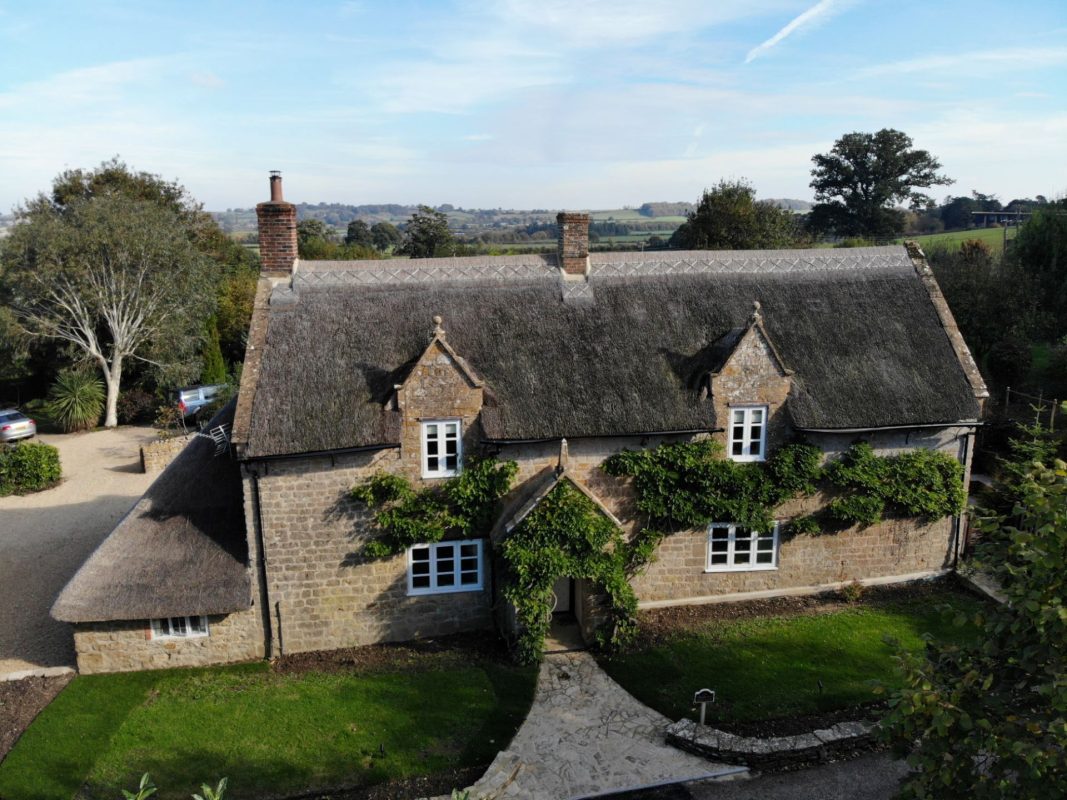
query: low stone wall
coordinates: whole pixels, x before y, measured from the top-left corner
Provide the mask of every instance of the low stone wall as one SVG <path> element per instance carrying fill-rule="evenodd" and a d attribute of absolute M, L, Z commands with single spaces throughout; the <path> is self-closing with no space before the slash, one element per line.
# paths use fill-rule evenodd
<path fill-rule="evenodd" d="M 149 621 L 119 621 L 75 624 L 74 638 L 79 672 L 83 674 L 142 670 L 175 667 L 205 666 L 264 658 L 264 643 L 259 610 L 253 608 L 227 615 L 208 616 L 209 636 L 183 639 L 152 639 Z"/>
<path fill-rule="evenodd" d="M 191 438 L 192 434 L 166 439 L 162 439 L 140 447 L 141 466 L 144 473 L 153 473 L 162 471 L 180 453 Z"/>
<path fill-rule="evenodd" d="M 872 745 L 874 741 L 875 724 L 863 721 L 837 723 L 829 728 L 795 736 L 761 738 L 741 737 L 700 724 L 688 719 L 682 719 L 667 727 L 666 742 L 678 748 L 712 760 L 765 769 L 777 769 L 822 762 L 839 755 Z"/>

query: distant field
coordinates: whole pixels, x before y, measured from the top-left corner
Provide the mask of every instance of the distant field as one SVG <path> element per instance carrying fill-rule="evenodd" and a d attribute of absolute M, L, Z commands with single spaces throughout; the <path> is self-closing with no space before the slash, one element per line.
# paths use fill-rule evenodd
<path fill-rule="evenodd" d="M 980 228 L 969 230 L 933 234 L 922 236 L 910 236 L 905 238 L 916 240 L 923 248 L 942 247 L 958 248 L 962 242 L 970 240 L 982 241 L 995 252 L 1001 252 L 1003 248 L 1005 229 L 1001 228 Z M 1009 239 L 1014 238 L 1017 229 L 1009 228 L 1006 233 Z M 903 243 L 904 238 L 896 240 Z"/>

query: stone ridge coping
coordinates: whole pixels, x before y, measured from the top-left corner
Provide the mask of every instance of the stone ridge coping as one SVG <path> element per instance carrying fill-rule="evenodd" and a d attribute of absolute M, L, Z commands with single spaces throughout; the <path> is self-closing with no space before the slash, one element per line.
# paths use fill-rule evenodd
<path fill-rule="evenodd" d="M 794 736 L 760 738 L 739 736 L 699 724 L 692 720 L 682 719 L 668 726 L 666 730 L 666 740 L 671 745 L 706 758 L 753 767 L 771 767 L 821 761 L 831 755 L 849 751 L 870 744 L 877 726 L 875 722 L 855 721 L 838 723 L 828 728 Z"/>
<path fill-rule="evenodd" d="M 664 276 L 683 274 L 785 274 L 840 272 L 912 271 L 912 264 L 903 245 L 882 247 L 837 249 L 817 248 L 794 250 L 610 252 L 589 254 L 589 278 Z M 481 256 L 446 258 L 345 261 L 297 261 L 291 280 L 291 289 L 342 286 L 364 286 L 458 282 L 511 282 L 538 281 L 558 278 L 557 257 L 553 254 L 529 254 L 514 256 Z"/>

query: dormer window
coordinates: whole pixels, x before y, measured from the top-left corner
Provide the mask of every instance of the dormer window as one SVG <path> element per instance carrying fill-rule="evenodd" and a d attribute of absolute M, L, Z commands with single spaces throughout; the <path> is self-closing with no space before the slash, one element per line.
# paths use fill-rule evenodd
<path fill-rule="evenodd" d="M 744 462 L 764 461 L 766 457 L 766 422 L 768 410 L 767 406 L 745 406 L 730 408 L 731 422 L 729 432 L 728 454 L 731 460 Z"/>
<path fill-rule="evenodd" d="M 460 471 L 462 462 L 461 420 L 434 420 L 421 422 L 422 456 L 422 478 L 439 478 L 456 476 Z"/>

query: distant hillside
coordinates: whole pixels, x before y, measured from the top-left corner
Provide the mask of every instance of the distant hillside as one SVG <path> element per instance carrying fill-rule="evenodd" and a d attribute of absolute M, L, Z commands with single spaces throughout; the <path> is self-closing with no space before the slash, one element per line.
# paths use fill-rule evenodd
<path fill-rule="evenodd" d="M 813 206 L 812 202 L 797 199 L 781 198 L 767 198 L 764 202 L 770 202 L 781 208 L 796 212 L 805 213 L 810 211 Z"/>

